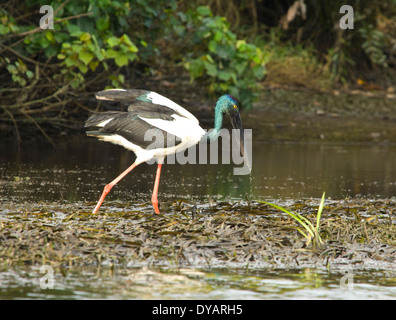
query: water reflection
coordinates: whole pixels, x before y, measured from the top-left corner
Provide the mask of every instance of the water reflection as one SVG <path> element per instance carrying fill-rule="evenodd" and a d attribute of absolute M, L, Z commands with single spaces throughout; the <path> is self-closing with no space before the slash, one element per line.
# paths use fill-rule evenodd
<path fill-rule="evenodd" d="M 268 299 L 394 299 L 396 295 L 394 288 L 395 282 L 394 273 L 388 271 L 366 270 L 357 274 L 353 288 L 342 288 L 339 283 L 343 272 L 328 272 L 310 268 L 290 270 L 264 269 L 247 271 L 247 270 L 176 268 L 106 268 L 90 266 L 92 267 L 74 268 L 62 272 L 54 271 L 54 289 L 41 289 L 40 280 L 43 275 L 34 267 L 19 268 L 5 272 L 0 272 L 0 299 L 152 299 L 215 299 L 219 300 Z"/>
<path fill-rule="evenodd" d="M 348 196 L 354 197 L 358 195 L 369 196 L 390 197 L 396 194 L 396 167 L 393 160 L 395 156 L 396 148 L 392 147 L 365 146 L 359 145 L 346 145 L 340 146 L 326 145 L 259 145 L 254 154 L 256 165 L 260 162 L 262 172 L 258 175 L 254 175 L 254 188 L 259 192 L 254 192 L 256 196 L 265 195 L 295 198 L 302 197 L 319 197 L 324 190 L 329 197 L 340 198 Z"/>
<path fill-rule="evenodd" d="M 174 164 L 164 165 L 160 187 L 160 199 L 179 198 L 210 199 L 245 199 L 291 198 L 296 199 L 310 197 L 319 198 L 325 190 L 327 196 L 338 199 L 346 197 L 364 196 L 388 198 L 396 195 L 396 146 L 340 145 L 298 144 L 270 144 L 255 142 L 253 146 L 253 170 L 251 175 L 243 176 L 233 176 L 234 165 Z M 57 150 L 41 145 L 27 145 L 19 152 L 11 146 L 4 144 L 0 146 L 0 196 L 7 199 L 35 201 L 97 201 L 104 186 L 134 161 L 134 154 L 120 147 L 90 139 L 81 139 L 62 145 Z M 109 195 L 109 199 L 131 200 L 141 197 L 147 200 L 152 191 L 155 172 L 155 165 L 142 164 L 116 186 Z"/>

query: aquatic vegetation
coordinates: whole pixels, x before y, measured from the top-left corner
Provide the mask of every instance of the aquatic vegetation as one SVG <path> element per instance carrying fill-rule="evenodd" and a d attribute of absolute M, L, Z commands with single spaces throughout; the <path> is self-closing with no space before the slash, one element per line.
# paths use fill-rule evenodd
<path fill-rule="evenodd" d="M 395 218 L 394 214 L 395 200 L 390 199 L 372 201 L 365 199 L 328 200 L 325 207 L 323 198 L 320 206 L 310 200 L 292 202 L 288 210 L 309 228 L 309 232 L 300 222 L 298 227 L 306 237 L 301 237 L 293 223 L 294 217 L 274 212 L 277 208 L 258 201 L 219 202 L 207 203 L 178 200 L 163 203 L 160 215 L 153 215 L 151 205 L 140 201 L 130 202 L 107 201 L 101 214 L 93 215 L 89 213 L 94 203 L 61 204 L 57 203 L 6 203 L 0 211 L 0 270 L 16 266 L 48 264 L 63 271 L 71 267 L 92 265 L 115 266 L 134 266 L 149 265 L 211 267 L 266 268 L 290 268 L 315 267 L 332 268 L 345 267 L 345 263 L 357 265 L 361 268 L 371 268 L 372 264 L 393 265 L 396 260 L 396 235 L 394 231 Z M 315 246 L 314 251 L 306 246 L 307 242 Z M 303 212 L 305 220 L 293 211 Z"/>
<path fill-rule="evenodd" d="M 325 192 L 324 192 L 321 199 L 316 218 L 316 227 L 306 218 L 302 215 L 296 212 L 293 213 L 285 208 L 275 204 L 263 201 L 259 201 L 278 209 L 286 213 L 290 216 L 302 226 L 306 231 L 306 232 L 299 227 L 295 227 L 307 240 L 306 245 L 308 246 L 312 240 L 314 247 L 319 247 L 323 245 L 323 242 L 320 236 L 319 229 L 320 225 L 320 221 L 324 206 Z"/>

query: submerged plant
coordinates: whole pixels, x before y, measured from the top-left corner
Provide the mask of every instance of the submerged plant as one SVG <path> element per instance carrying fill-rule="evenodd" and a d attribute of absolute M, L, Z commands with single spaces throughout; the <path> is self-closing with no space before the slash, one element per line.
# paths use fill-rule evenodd
<path fill-rule="evenodd" d="M 319 247 L 324 244 L 319 234 L 320 220 L 324 205 L 325 193 L 324 191 L 319 207 L 316 218 L 316 227 L 306 218 L 300 214 L 295 212 L 291 212 L 283 207 L 279 206 L 275 204 L 263 201 L 259 201 L 271 206 L 286 213 L 299 223 L 303 228 L 297 227 L 296 228 L 307 240 L 306 245 L 309 245 L 312 240 L 314 247 Z"/>

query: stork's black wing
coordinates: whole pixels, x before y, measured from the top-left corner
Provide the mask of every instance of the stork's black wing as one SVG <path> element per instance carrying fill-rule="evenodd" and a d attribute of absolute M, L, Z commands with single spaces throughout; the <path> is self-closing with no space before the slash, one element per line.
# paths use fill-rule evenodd
<path fill-rule="evenodd" d="M 145 97 L 150 91 L 135 89 L 127 90 L 115 89 L 98 92 L 95 96 L 102 101 L 117 102 L 124 106 L 128 106 L 128 112 L 112 111 L 95 113 L 89 117 L 85 123 L 85 127 L 97 129 L 86 133 L 89 135 L 100 138 L 107 135 L 118 135 L 143 148 L 170 147 L 180 143 L 180 139 L 173 135 L 150 124 L 142 119 L 160 119 L 168 121 L 174 121 L 173 115 L 183 116 L 175 110 L 166 106 L 153 103 Z M 154 145 L 152 140 L 146 140 L 156 136 L 160 141 L 156 140 Z"/>

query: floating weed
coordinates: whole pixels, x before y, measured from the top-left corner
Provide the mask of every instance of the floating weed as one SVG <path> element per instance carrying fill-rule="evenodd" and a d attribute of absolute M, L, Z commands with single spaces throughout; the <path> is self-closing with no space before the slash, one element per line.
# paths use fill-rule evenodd
<path fill-rule="evenodd" d="M 111 207 L 96 215 L 91 214 L 92 204 L 74 204 L 40 203 L 4 204 L 0 213 L 0 270 L 12 266 L 50 264 L 55 267 L 66 268 L 99 264 L 133 266 L 139 264 L 156 265 L 212 266 L 247 268 L 274 266 L 282 267 L 311 266 L 315 268 L 328 258 L 326 265 L 345 265 L 345 260 L 352 264 L 379 263 L 394 265 L 396 261 L 395 200 L 374 200 L 360 199 L 327 201 L 324 207 L 324 195 L 320 207 L 312 209 L 312 202 L 289 202 L 286 210 L 301 221 L 290 226 L 290 214 L 286 215 L 289 219 L 271 213 L 265 204 L 253 202 L 249 204 L 237 202 L 230 205 L 215 203 L 210 206 L 206 201 L 197 203 L 198 212 L 193 215 L 190 202 L 185 206 L 186 210 L 177 204 L 169 204 L 167 210 L 163 209 L 161 215 L 153 214 L 151 204 L 145 202 L 145 206 L 135 203 L 125 210 Z M 324 239 L 328 239 L 325 250 L 308 250 L 300 247 L 300 238 L 315 247 L 323 245 L 318 233 Z M 290 232 L 298 227 L 299 233 Z M 303 213 L 305 219 L 295 212 Z M 355 210 L 360 219 L 355 219 Z M 370 218 L 377 215 L 378 220 Z"/>
<path fill-rule="evenodd" d="M 308 246 L 313 239 L 313 247 L 321 247 L 323 244 L 319 231 L 321 215 L 322 215 L 324 204 L 325 193 L 324 191 L 318 210 L 316 220 L 316 227 L 306 218 L 300 214 L 296 212 L 291 212 L 285 208 L 269 202 L 259 201 L 263 203 L 271 206 L 286 213 L 299 223 L 305 230 L 306 232 L 301 228 L 297 227 L 296 228 L 307 240 L 306 245 Z"/>

